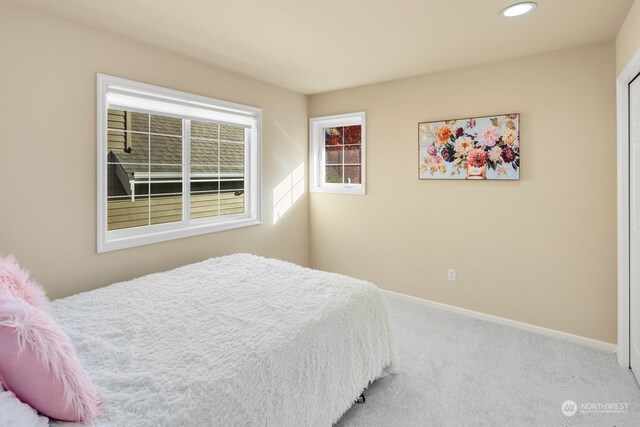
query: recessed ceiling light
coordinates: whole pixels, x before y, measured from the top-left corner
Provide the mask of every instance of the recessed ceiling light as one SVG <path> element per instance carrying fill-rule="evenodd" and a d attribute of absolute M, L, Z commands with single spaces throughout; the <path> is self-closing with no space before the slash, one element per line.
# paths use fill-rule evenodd
<path fill-rule="evenodd" d="M 501 13 L 502 16 L 507 17 L 515 17 L 523 15 L 532 11 L 536 7 L 536 3 L 532 2 L 523 2 L 514 4 L 504 9 Z"/>

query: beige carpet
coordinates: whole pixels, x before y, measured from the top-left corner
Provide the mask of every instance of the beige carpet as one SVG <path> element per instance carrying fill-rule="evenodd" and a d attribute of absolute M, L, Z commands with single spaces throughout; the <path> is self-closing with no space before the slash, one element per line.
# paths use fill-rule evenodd
<path fill-rule="evenodd" d="M 596 350 L 560 340 L 421 305 L 395 297 L 388 296 L 399 356 L 399 374 L 376 381 L 365 392 L 366 404 L 353 406 L 336 425 L 343 427 L 410 426 L 555 426 L 640 426 L 640 389 L 631 372 L 620 367 L 614 354 Z M 570 417 L 564 415 L 560 407 L 567 399 L 576 402 L 577 413 Z M 627 409 L 620 413 L 603 413 L 603 404 L 614 404 Z"/>

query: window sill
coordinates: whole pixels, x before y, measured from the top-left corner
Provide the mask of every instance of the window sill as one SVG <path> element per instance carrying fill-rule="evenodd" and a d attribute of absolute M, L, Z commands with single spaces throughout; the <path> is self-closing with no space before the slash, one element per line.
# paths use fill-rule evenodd
<path fill-rule="evenodd" d="M 109 237 L 109 234 L 114 232 L 107 232 L 105 236 L 98 235 L 98 253 L 101 253 L 166 241 L 223 231 L 239 228 L 259 225 L 262 223 L 260 219 L 250 218 L 242 218 L 237 220 L 227 221 L 220 223 L 194 224 L 187 227 L 166 230 L 150 231 L 133 236 L 119 237 Z"/>
<path fill-rule="evenodd" d="M 352 186 L 340 186 L 330 187 L 326 186 L 320 187 L 311 187 L 309 192 L 324 193 L 347 194 L 360 195 L 365 195 L 365 187 L 362 185 Z"/>

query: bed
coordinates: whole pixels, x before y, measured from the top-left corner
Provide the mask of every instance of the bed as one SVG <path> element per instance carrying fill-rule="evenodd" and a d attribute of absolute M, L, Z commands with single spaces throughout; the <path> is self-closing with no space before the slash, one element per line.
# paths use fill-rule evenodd
<path fill-rule="evenodd" d="M 380 290 L 370 283 L 341 275 L 311 270 L 286 262 L 245 254 L 236 254 L 208 260 L 54 301 L 50 304 L 56 321 L 70 337 L 80 358 L 107 407 L 96 425 L 105 426 L 329 426 L 336 422 L 370 382 L 395 371 L 395 354 L 385 299 Z"/>

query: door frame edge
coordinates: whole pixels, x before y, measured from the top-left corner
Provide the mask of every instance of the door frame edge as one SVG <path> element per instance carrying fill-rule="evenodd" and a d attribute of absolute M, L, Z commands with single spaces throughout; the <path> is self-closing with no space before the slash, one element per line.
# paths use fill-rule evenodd
<path fill-rule="evenodd" d="M 617 357 L 619 365 L 630 368 L 630 314 L 629 310 L 630 298 L 630 251 L 629 242 L 630 225 L 629 216 L 630 211 L 629 182 L 629 96 L 628 85 L 640 72 L 640 49 L 634 56 L 617 78 L 616 86 L 617 116 L 617 238 L 617 292 L 618 296 L 617 319 Z"/>

